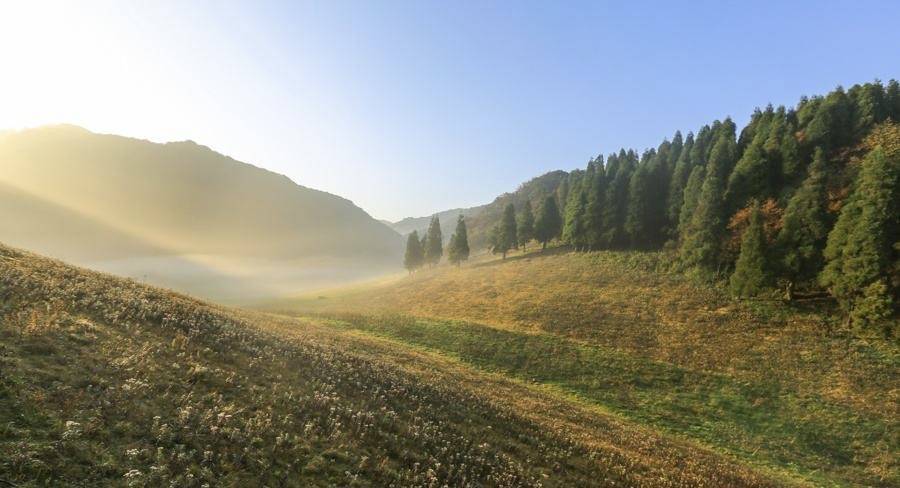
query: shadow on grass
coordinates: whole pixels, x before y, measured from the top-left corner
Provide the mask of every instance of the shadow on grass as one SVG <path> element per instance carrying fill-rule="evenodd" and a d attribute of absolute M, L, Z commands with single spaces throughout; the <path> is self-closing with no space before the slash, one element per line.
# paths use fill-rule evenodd
<path fill-rule="evenodd" d="M 507 257 L 504 259 L 499 259 L 473 264 L 471 268 L 478 268 L 494 266 L 506 263 L 524 260 L 535 259 L 568 253 L 572 250 L 571 246 L 561 246 L 551 247 L 543 250 L 539 249 L 525 252 L 525 253 Z"/>

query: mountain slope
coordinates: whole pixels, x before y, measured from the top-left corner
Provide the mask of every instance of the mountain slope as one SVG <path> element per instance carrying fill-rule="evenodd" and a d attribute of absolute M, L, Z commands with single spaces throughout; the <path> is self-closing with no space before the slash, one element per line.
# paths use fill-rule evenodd
<path fill-rule="evenodd" d="M 315 296 L 286 299 L 265 309 L 300 316 L 332 317 L 348 330 L 377 335 L 442 354 L 487 371 L 569 393 L 585 403 L 653 429 L 676 434 L 729 453 L 749 465 L 762 466 L 805 479 L 812 486 L 897 486 L 900 479 L 898 432 L 900 428 L 900 347 L 888 340 L 860 337 L 845 328 L 832 303 L 819 301 L 788 305 L 775 301 L 744 302 L 732 298 L 718 286 L 698 282 L 673 271 L 671 253 L 610 252 L 572 253 L 553 247 L 546 252 L 514 253 L 505 260 L 483 256 L 462 267 L 441 266 L 365 286 L 317 292 Z"/>
<path fill-rule="evenodd" d="M 477 371 L 420 350 L 351 331 L 317 319 L 298 320 L 213 306 L 183 296 L 0 246 L 0 433 L 0 481 L 18 486 L 417 486 L 504 487 L 637 486 L 659 487 L 778 486 L 776 482 L 715 453 L 672 438 L 667 438 L 524 384 Z"/>
<path fill-rule="evenodd" d="M 556 170 L 534 178 L 520 185 L 515 191 L 498 196 L 490 203 L 481 206 L 443 211 L 437 214 L 439 218 L 445 239 L 449 239 L 455 227 L 457 217 L 460 213 L 465 216 L 469 235 L 469 243 L 473 250 L 486 248 L 491 227 L 500 220 L 503 210 L 507 204 L 513 203 L 518 212 L 526 203 L 530 203 L 535 211 L 544 196 L 556 193 L 558 187 L 568 175 L 566 171 Z M 405 235 L 416 229 L 420 234 L 428 227 L 431 217 L 410 217 L 391 224 L 395 231 Z"/>
<path fill-rule="evenodd" d="M 99 259 L 145 258 L 149 256 L 190 256 L 226 274 L 255 275 L 263 280 L 272 273 L 260 265 L 309 271 L 314 265 L 357 269 L 361 275 L 374 271 L 396 269 L 402 249 L 401 236 L 345 199 L 294 184 L 289 178 L 234 160 L 190 141 L 162 144 L 111 135 L 95 134 L 73 126 L 53 126 L 6 134 L 0 138 L 0 185 L 0 207 L 7 225 L 0 227 L 0 238 L 16 245 L 95 267 Z M 105 228 L 102 254 L 94 244 L 99 227 Z M 308 278 L 297 277 L 293 286 L 302 286 Z M 143 270 L 138 266 L 129 276 Z"/>

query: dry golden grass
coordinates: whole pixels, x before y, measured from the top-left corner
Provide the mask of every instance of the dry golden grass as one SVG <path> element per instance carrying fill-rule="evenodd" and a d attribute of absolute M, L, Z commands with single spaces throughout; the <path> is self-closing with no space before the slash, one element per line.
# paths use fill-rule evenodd
<path fill-rule="evenodd" d="M 0 483 L 21 486 L 507 486 L 659 486 L 663 487 L 774 486 L 783 481 L 757 472 L 709 450 L 638 427 L 596 409 L 579 406 L 547 390 L 468 367 L 461 362 L 351 330 L 338 331 L 330 324 L 212 306 L 177 294 L 83 270 L 0 246 L 0 449 Z"/>
<path fill-rule="evenodd" d="M 384 336 L 462 358 L 474 365 L 518 377 L 543 376 L 547 384 L 558 384 L 588 404 L 607 406 L 628 417 L 730 452 L 747 462 L 804 477 L 816 484 L 891 485 L 900 481 L 900 423 L 900 354 L 896 345 L 877 338 L 860 337 L 844 329 L 830 302 L 814 302 L 800 306 L 787 306 L 776 300 L 735 301 L 715 286 L 696 282 L 670 271 L 669 256 L 661 253 L 569 253 L 556 251 L 518 255 L 504 261 L 484 258 L 461 268 L 440 267 L 395 280 L 351 289 L 331 290 L 266 305 L 267 310 L 302 316 L 316 315 L 337 318 L 346 327 Z M 589 347 L 593 358 L 614 357 L 623 371 L 592 371 L 577 357 L 579 344 Z M 595 386 L 596 381 L 638 385 L 634 398 L 622 400 L 614 393 Z M 577 354 L 572 363 L 560 367 L 548 354 Z M 644 376 L 655 371 L 674 380 L 655 383 Z M 526 341 L 520 334 L 543 336 L 546 340 Z M 502 349 L 519 348 L 516 355 Z"/>

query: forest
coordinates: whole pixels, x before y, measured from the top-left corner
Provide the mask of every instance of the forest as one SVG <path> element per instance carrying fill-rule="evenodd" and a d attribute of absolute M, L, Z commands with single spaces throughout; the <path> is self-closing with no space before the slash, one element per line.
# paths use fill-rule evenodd
<path fill-rule="evenodd" d="M 740 131 L 730 118 L 715 121 L 685 135 L 678 131 L 654 148 L 639 153 L 631 148 L 591 159 L 585 168 L 572 171 L 551 191 L 518 205 L 508 202 L 487 237 L 489 250 L 503 255 L 534 240 L 544 245 L 557 242 L 580 252 L 602 250 L 661 250 L 672 253 L 680 271 L 703 280 L 724 280 L 733 295 L 740 297 L 783 295 L 786 299 L 834 297 L 852 325 L 893 334 L 890 318 L 896 313 L 900 275 L 898 235 L 900 152 L 900 84 L 892 79 L 886 86 L 879 81 L 837 89 L 824 96 L 803 97 L 795 108 L 768 106 L 753 113 L 747 126 Z M 429 264 L 440 260 L 440 248 L 431 243 Z M 440 235 L 439 221 L 433 219 L 427 236 Z M 429 250 L 425 237 L 411 246 Z M 422 264 L 414 258 L 412 268 Z"/>

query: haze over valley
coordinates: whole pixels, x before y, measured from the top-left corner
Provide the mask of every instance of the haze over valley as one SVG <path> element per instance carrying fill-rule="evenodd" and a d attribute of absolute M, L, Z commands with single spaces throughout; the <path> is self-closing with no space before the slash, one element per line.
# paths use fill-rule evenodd
<path fill-rule="evenodd" d="M 287 1 L 0 0 L 0 488 L 87 487 L 160 488 L 266 487 L 379 488 L 895 488 L 900 486 L 900 30 L 900 3 L 887 1 L 759 3 Z"/>
<path fill-rule="evenodd" d="M 0 213 L 5 224 L 0 231 L 1 241 L 88 267 L 211 298 L 229 301 L 247 301 L 300 289 L 322 287 L 396 271 L 402 251 L 402 237 L 344 198 L 297 185 L 285 177 L 235 160 L 191 141 L 160 144 L 114 135 L 96 134 L 75 126 L 62 125 L 12 132 L 0 137 L 0 158 L 4 165 L 0 178 Z"/>

